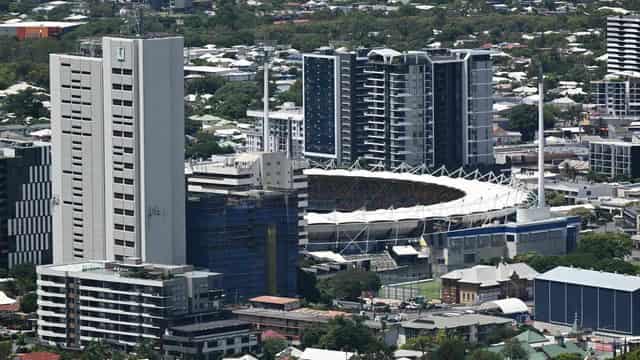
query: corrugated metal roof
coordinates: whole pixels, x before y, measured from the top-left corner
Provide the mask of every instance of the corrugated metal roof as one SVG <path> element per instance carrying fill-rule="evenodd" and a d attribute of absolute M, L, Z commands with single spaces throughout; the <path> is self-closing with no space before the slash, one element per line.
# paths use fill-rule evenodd
<path fill-rule="evenodd" d="M 633 292 L 640 289 L 640 277 L 636 276 L 590 270 L 560 266 L 555 268 L 537 276 L 535 280 L 542 280 L 553 281 L 572 284 L 610 289 L 624 291 Z"/>

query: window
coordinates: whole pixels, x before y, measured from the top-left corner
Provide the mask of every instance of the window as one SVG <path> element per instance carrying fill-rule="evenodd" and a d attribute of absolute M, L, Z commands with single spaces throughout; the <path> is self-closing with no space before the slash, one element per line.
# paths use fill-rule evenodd
<path fill-rule="evenodd" d="M 133 179 L 124 179 L 124 183 L 128 185 L 133 185 L 134 181 Z"/>
<path fill-rule="evenodd" d="M 125 75 L 132 75 L 132 70 L 130 69 L 122 69 L 122 74 Z"/>
<path fill-rule="evenodd" d="M 115 239 L 115 241 L 114 239 L 115 245 L 122 246 L 124 246 L 124 241 L 119 239 Z"/>
<path fill-rule="evenodd" d="M 120 84 L 114 84 L 116 83 L 112 84 L 112 89 L 116 90 L 120 90 L 122 89 L 122 85 Z"/>
<path fill-rule="evenodd" d="M 125 244 L 126 247 L 134 247 L 135 245 L 135 243 L 131 241 L 126 241 Z"/>
<path fill-rule="evenodd" d="M 130 100 L 124 100 L 123 102 L 122 100 L 122 105 L 127 107 L 131 107 L 132 105 L 132 101 Z"/>
<path fill-rule="evenodd" d="M 112 74 L 122 74 L 122 69 L 118 68 L 112 68 Z"/>
<path fill-rule="evenodd" d="M 122 100 L 118 99 L 113 99 L 112 101 L 113 105 L 122 105 Z"/>
<path fill-rule="evenodd" d="M 132 90 L 132 85 L 123 84 L 122 87 L 123 90 L 130 91 Z"/>
<path fill-rule="evenodd" d="M 113 136 L 120 137 L 122 137 L 123 134 L 122 131 L 116 130 L 113 131 Z"/>
<path fill-rule="evenodd" d="M 124 197 L 125 200 L 133 201 L 134 200 L 134 196 L 131 194 L 125 194 Z"/>
<path fill-rule="evenodd" d="M 124 230 L 124 225 L 122 224 L 114 224 L 114 229 L 117 230 Z"/>
<path fill-rule="evenodd" d="M 134 232 L 135 230 L 134 226 L 132 225 L 125 225 L 124 228 L 125 231 L 130 232 Z"/>

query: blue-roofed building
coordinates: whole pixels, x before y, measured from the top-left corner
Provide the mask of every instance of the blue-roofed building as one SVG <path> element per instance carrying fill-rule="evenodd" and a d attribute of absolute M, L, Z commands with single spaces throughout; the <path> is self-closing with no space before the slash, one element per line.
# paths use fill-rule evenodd
<path fill-rule="evenodd" d="M 471 227 L 424 235 L 431 248 L 432 271 L 436 274 L 444 274 L 451 271 L 472 266 L 487 260 L 497 258 L 514 258 L 517 254 L 536 253 L 543 255 L 564 255 L 576 248 L 580 229 L 580 218 L 574 216 L 537 219 L 528 219 L 518 215 L 518 221 L 486 226 Z"/>
<path fill-rule="evenodd" d="M 572 325 L 577 319 L 577 323 L 582 329 L 631 335 L 640 335 L 640 277 L 590 270 L 566 267 L 557 267 L 547 272 L 537 276 L 534 282 L 535 316 L 537 321 L 566 325 Z"/>

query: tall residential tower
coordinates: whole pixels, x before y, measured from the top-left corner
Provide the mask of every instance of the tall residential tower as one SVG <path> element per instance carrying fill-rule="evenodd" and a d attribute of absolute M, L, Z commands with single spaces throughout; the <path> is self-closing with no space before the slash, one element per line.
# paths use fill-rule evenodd
<path fill-rule="evenodd" d="M 371 165 L 379 165 L 389 169 L 405 164 L 454 169 L 461 166 L 476 168 L 494 164 L 492 131 L 491 124 L 493 99 L 492 88 L 492 64 L 488 50 L 460 50 L 438 49 L 401 53 L 392 49 L 376 49 L 365 53 L 337 51 L 333 54 L 322 53 L 306 54 L 303 59 L 304 68 L 305 156 L 312 158 L 336 159 L 339 164 L 349 164 L 358 159 L 364 159 Z"/>
<path fill-rule="evenodd" d="M 54 262 L 58 263 L 88 259 L 122 260 L 126 257 L 140 257 L 143 261 L 171 264 L 184 263 L 186 259 L 184 218 L 183 135 L 183 39 L 179 37 L 143 37 L 121 38 L 105 37 L 102 42 L 102 58 L 68 55 L 50 55 L 52 118 L 52 175 L 54 202 L 53 216 Z"/>

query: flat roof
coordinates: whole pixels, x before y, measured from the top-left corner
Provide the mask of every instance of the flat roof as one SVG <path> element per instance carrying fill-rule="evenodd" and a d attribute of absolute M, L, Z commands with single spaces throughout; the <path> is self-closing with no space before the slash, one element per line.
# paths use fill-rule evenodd
<path fill-rule="evenodd" d="M 338 311 L 328 311 L 303 308 L 291 311 L 285 311 L 272 309 L 250 308 L 240 309 L 232 311 L 236 315 L 244 315 L 271 318 L 292 320 L 327 323 L 330 319 L 341 316 L 347 317 L 351 315 L 347 313 Z"/>
<path fill-rule="evenodd" d="M 621 291 L 632 292 L 636 291 L 640 289 L 640 277 L 636 276 L 576 268 L 560 266 L 555 268 L 537 276 L 535 280 L 551 281 L 593 287 L 617 290 Z"/>
<path fill-rule="evenodd" d="M 282 297 L 272 296 L 260 296 L 249 299 L 250 302 L 254 302 L 272 304 L 281 305 L 295 303 L 299 302 L 299 299 L 295 298 Z"/>
<path fill-rule="evenodd" d="M 227 320 L 221 320 L 188 325 L 178 326 L 171 327 L 170 329 L 179 331 L 188 332 L 216 329 L 217 329 L 235 326 L 250 325 L 250 322 L 234 319 Z"/>
<path fill-rule="evenodd" d="M 474 314 L 460 313 L 444 313 L 430 314 L 412 321 L 403 322 L 401 326 L 407 328 L 432 330 L 439 329 L 449 329 L 474 325 L 479 325 L 479 326 L 495 324 L 505 324 L 510 323 L 514 320 L 507 318 L 499 317 L 473 313 Z"/>

